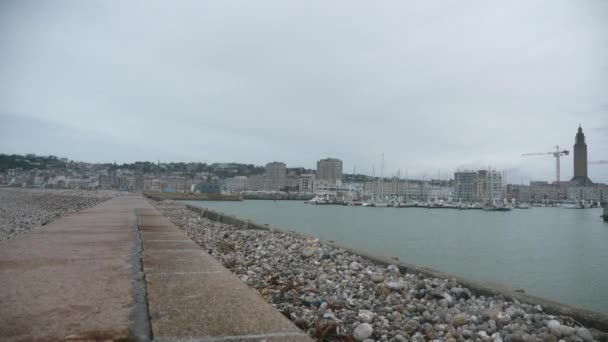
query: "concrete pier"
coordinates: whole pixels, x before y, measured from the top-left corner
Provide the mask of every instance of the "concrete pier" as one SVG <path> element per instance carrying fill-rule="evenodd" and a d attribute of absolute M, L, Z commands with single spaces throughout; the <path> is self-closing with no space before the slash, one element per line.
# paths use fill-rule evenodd
<path fill-rule="evenodd" d="M 0 334 L 3 340 L 114 339 L 130 336 L 133 322 L 131 318 L 134 304 L 132 289 L 132 264 L 130 256 L 136 241 L 136 225 L 135 208 L 150 206 L 142 197 L 120 197 L 74 215 L 58 219 L 42 229 L 0 243 Z"/>
<path fill-rule="evenodd" d="M 144 247 L 143 262 L 146 279 L 149 308 L 154 340 L 170 341 L 195 340 L 204 336 L 203 341 L 239 341 L 243 340 L 288 341 L 310 341 L 311 339 L 271 306 L 254 290 L 250 288 L 220 263 L 203 250 L 157 211 L 153 209 L 138 210 L 138 220 Z"/>
<path fill-rule="evenodd" d="M 248 287 L 165 219 L 140 196 L 127 196 L 113 199 L 77 214 L 59 219 L 36 231 L 0 243 L 0 339 L 4 341 L 57 340 L 148 340 L 171 341 L 183 340 L 206 341 L 310 341 L 309 337 L 267 303 L 253 290 Z"/>

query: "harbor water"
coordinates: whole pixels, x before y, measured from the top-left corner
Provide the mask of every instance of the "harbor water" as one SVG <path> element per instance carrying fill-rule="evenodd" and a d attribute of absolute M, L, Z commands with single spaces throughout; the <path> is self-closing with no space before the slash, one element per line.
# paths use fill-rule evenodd
<path fill-rule="evenodd" d="M 601 220 L 602 209 L 533 208 L 508 212 L 488 212 L 477 210 L 434 209 L 418 208 L 376 208 L 305 204 L 300 201 L 275 201 L 251 200 L 238 202 L 188 201 L 187 203 L 208 208 L 245 219 L 313 236 L 384 256 L 395 256 L 405 262 L 427 267 L 479 281 L 497 283 L 525 289 L 527 293 L 608 314 L 608 225 Z"/>

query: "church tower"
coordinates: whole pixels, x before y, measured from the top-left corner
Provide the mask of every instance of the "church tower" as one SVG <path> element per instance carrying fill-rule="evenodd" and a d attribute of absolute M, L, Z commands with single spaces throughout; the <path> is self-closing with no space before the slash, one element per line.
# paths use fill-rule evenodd
<path fill-rule="evenodd" d="M 571 182 L 575 182 L 579 185 L 584 186 L 591 185 L 593 184 L 587 175 L 587 146 L 585 140 L 585 136 L 580 125 L 579 126 L 578 131 L 575 138 L 574 153 L 574 176 L 571 180 Z"/>

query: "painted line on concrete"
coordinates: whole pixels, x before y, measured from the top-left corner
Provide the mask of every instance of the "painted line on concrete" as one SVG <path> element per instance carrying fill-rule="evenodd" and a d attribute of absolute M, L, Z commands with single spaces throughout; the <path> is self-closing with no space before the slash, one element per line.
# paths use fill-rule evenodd
<path fill-rule="evenodd" d="M 302 332 L 278 332 L 276 333 L 244 335 L 227 336 L 207 337 L 190 339 L 168 338 L 155 339 L 154 341 L 165 342 L 216 342 L 240 340 L 247 340 L 268 338 L 279 337 L 308 337 L 310 336 Z"/>

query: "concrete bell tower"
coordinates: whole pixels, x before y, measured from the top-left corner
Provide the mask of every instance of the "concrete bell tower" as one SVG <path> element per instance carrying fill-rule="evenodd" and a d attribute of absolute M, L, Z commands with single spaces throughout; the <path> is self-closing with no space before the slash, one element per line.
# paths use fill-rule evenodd
<path fill-rule="evenodd" d="M 585 136 L 580 125 L 579 126 L 578 131 L 575 138 L 574 153 L 574 176 L 571 180 L 571 182 L 575 182 L 579 185 L 582 186 L 593 185 L 592 181 L 588 178 L 587 173 L 587 146 L 585 140 Z"/>

